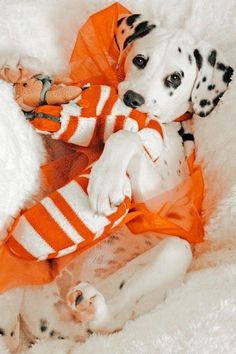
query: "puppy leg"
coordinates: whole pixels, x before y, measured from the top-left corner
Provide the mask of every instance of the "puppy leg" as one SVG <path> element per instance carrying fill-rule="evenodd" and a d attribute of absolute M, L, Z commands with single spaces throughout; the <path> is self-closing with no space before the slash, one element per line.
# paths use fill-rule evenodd
<path fill-rule="evenodd" d="M 122 203 L 126 195 L 130 195 L 130 184 L 126 174 L 130 161 L 142 147 L 140 138 L 138 134 L 126 131 L 120 131 L 111 135 L 106 142 L 104 150 L 99 160 L 95 163 L 90 175 L 90 179 L 88 187 L 88 191 L 91 205 L 94 212 L 101 214 L 108 215 L 114 213 L 114 208 Z"/>
<path fill-rule="evenodd" d="M 151 160 L 146 155 L 144 151 L 141 139 L 139 134 L 123 130 L 113 134 L 107 140 L 102 156 L 95 164 L 91 172 L 88 190 L 90 200 L 93 211 L 102 214 L 108 215 L 112 213 L 115 207 L 121 204 L 126 195 L 130 195 L 130 179 L 132 186 L 132 192 L 139 201 L 144 200 L 153 196 L 153 192 L 160 191 L 161 180 L 155 167 Z M 127 178 L 128 173 L 129 179 Z"/>
<path fill-rule="evenodd" d="M 2 340 L 6 346 L 10 351 L 15 351 L 19 345 L 20 329 L 20 324 L 19 319 L 20 311 L 23 299 L 24 291 L 23 289 L 15 289 L 4 293 L 0 295 L 0 336 Z"/>
<path fill-rule="evenodd" d="M 128 166 L 127 172 L 129 176 L 131 183 L 132 193 L 133 199 L 137 202 L 144 202 L 152 198 L 157 194 L 159 194 L 163 191 L 162 180 L 158 170 L 152 160 L 147 155 L 143 149 L 139 149 L 136 154 L 131 160 Z"/>
<path fill-rule="evenodd" d="M 158 245 L 137 258 L 134 262 L 137 267 L 135 273 L 129 278 L 123 280 L 122 285 L 123 285 L 119 295 L 111 301 L 110 306 L 113 321 L 108 326 L 109 330 L 114 329 L 121 328 L 127 320 L 132 319 L 150 310 L 165 298 L 169 290 L 179 285 L 183 280 L 192 260 L 192 254 L 190 246 L 186 241 L 176 237 L 171 237 L 160 242 Z M 130 267 L 128 263 L 127 268 Z"/>
<path fill-rule="evenodd" d="M 69 295 L 72 300 L 71 307 L 78 312 L 80 320 L 88 321 L 88 326 L 91 331 L 109 333 L 121 329 L 127 320 L 135 318 L 143 313 L 148 311 L 164 299 L 169 290 L 181 283 L 192 260 L 191 248 L 187 242 L 176 237 L 172 237 L 165 240 L 161 241 L 159 245 L 139 256 L 117 272 L 115 276 L 119 284 L 119 294 L 108 302 L 104 299 L 103 295 L 94 288 L 91 284 L 85 283 L 81 283 L 72 289 Z"/>

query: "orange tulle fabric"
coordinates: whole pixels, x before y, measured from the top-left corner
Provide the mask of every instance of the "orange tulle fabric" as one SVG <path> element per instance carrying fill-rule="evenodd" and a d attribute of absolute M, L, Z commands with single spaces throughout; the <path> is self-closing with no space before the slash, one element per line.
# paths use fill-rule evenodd
<path fill-rule="evenodd" d="M 143 204 L 133 204 L 129 213 L 122 223 L 126 223 L 135 234 L 139 234 L 145 231 L 152 231 L 167 235 L 179 236 L 194 243 L 203 241 L 203 228 L 200 214 L 203 195 L 203 180 L 200 166 L 194 166 L 194 153 L 189 159 L 190 176 L 176 188 Z M 79 32 L 70 61 L 71 69 L 71 77 L 74 83 L 83 85 L 89 82 L 95 84 L 103 84 L 115 86 L 124 78 L 122 64 L 117 71 L 117 63 L 120 53 L 114 40 L 114 33 L 117 21 L 120 16 L 131 13 L 120 4 L 116 3 L 111 6 L 91 16 Z M 17 257 L 10 252 L 5 243 L 0 248 L 0 291 L 2 292 L 14 287 L 26 285 L 39 285 L 51 282 L 59 272 L 81 252 L 80 250 L 59 259 L 38 262 L 25 260 Z M 70 153 L 65 156 L 42 167 L 42 176 L 44 180 L 44 186 L 48 193 L 59 188 L 76 176 L 92 162 L 96 160 L 101 153 L 102 146 L 97 148 L 77 148 L 73 146 Z M 108 235 L 103 235 L 103 237 L 84 247 L 84 251 Z M 42 124 L 39 119 L 38 125 Z"/>

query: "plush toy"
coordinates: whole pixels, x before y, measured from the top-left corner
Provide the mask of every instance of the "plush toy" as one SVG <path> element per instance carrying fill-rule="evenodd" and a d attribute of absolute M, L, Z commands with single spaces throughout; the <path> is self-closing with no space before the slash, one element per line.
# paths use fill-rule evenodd
<path fill-rule="evenodd" d="M 23 68 L 20 64 L 14 69 L 3 67 L 0 72 L 0 79 L 14 84 L 15 92 L 15 99 L 25 113 L 33 110 L 38 106 L 47 104 L 52 105 L 62 104 L 67 103 L 71 100 L 79 96 L 81 92 L 81 88 L 72 84 L 72 80 L 69 78 L 61 76 L 52 76 L 40 74 L 35 76 L 30 70 Z"/>

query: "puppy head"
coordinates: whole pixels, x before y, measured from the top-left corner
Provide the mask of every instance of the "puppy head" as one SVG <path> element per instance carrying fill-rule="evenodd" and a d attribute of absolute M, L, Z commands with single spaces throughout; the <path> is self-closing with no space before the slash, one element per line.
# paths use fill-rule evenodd
<path fill-rule="evenodd" d="M 119 84 L 119 94 L 126 105 L 139 110 L 156 116 L 159 121 L 164 122 L 169 122 L 193 108 L 194 112 L 203 117 L 207 115 L 213 110 L 226 89 L 231 77 L 233 70 L 230 66 L 226 65 L 219 52 L 210 48 L 207 44 L 202 42 L 196 49 L 193 38 L 182 31 L 168 31 L 155 26 L 146 35 L 134 41 L 130 49 L 125 62 L 125 80 Z"/>

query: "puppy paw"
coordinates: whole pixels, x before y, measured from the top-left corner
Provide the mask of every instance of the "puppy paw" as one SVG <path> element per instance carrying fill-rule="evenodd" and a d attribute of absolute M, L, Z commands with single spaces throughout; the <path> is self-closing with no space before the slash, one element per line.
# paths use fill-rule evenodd
<path fill-rule="evenodd" d="M 102 325 L 105 320 L 106 322 L 108 315 L 108 310 L 106 302 L 102 294 L 96 290 L 93 286 L 85 282 L 81 282 L 76 286 L 71 289 L 67 295 L 67 302 L 69 306 L 70 306 L 74 313 L 76 318 L 79 322 L 88 323 L 89 327 L 94 326 L 98 327 Z"/>
<path fill-rule="evenodd" d="M 123 202 L 126 196 L 131 196 L 131 190 L 130 181 L 126 174 L 119 169 L 112 162 L 104 160 L 99 160 L 94 166 L 91 172 L 90 177 L 88 188 L 88 192 L 92 209 L 94 213 L 100 214 L 108 216 L 115 212 L 117 207 Z"/>

